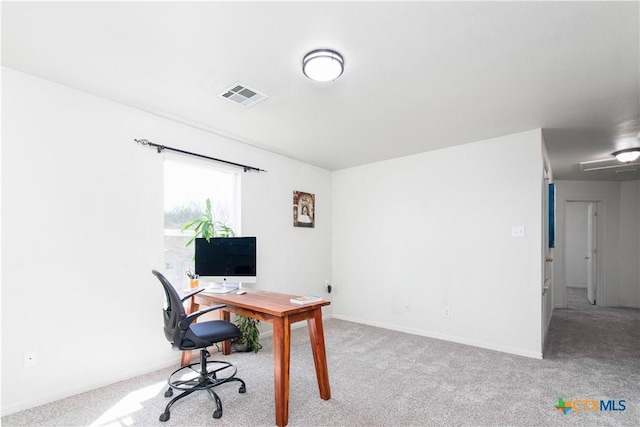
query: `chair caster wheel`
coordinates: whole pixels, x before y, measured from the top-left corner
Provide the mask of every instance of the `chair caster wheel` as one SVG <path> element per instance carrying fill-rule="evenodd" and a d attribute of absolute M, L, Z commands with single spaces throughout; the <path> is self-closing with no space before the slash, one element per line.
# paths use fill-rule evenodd
<path fill-rule="evenodd" d="M 214 419 L 218 419 L 222 417 L 222 411 L 220 410 L 216 410 L 215 412 L 214 410 L 213 417 Z"/>
<path fill-rule="evenodd" d="M 169 397 L 173 396 L 173 390 L 174 389 L 170 388 L 164 393 L 164 397 Z"/>
<path fill-rule="evenodd" d="M 168 421 L 170 417 L 170 413 L 171 412 L 167 411 L 161 414 L 159 418 L 159 421 L 164 422 Z"/>
<path fill-rule="evenodd" d="M 242 393 L 246 393 L 246 387 L 247 386 L 243 385 L 239 388 L 239 393 L 244 394 Z"/>

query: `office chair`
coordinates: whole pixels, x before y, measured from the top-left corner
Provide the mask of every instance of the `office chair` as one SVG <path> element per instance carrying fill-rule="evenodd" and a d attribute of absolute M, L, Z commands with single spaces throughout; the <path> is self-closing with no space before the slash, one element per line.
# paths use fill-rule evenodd
<path fill-rule="evenodd" d="M 196 290 L 181 298 L 169 281 L 158 270 L 151 271 L 159 280 L 163 286 L 166 298 L 166 307 L 163 311 L 165 336 L 172 345 L 173 349 L 178 351 L 200 349 L 200 361 L 180 368 L 173 372 L 167 380 L 169 387 L 165 393 L 165 397 L 172 397 L 174 389 L 184 391 L 179 395 L 173 398 L 167 405 L 159 420 L 164 422 L 170 419 L 170 409 L 174 403 L 196 391 L 207 390 L 216 402 L 216 409 L 213 414 L 213 418 L 218 419 L 222 416 L 222 404 L 218 395 L 214 392 L 213 388 L 225 383 L 236 381 L 241 383 L 238 393 L 246 393 L 246 386 L 243 380 L 235 377 L 237 369 L 233 364 L 223 361 L 206 361 L 209 354 L 206 348 L 216 343 L 231 339 L 243 337 L 237 326 L 230 322 L 222 320 L 215 320 L 198 323 L 193 323 L 198 317 L 206 313 L 225 307 L 224 303 L 187 315 L 183 304 L 188 298 L 203 290 Z M 220 378 L 219 373 L 225 373 L 226 377 Z"/>

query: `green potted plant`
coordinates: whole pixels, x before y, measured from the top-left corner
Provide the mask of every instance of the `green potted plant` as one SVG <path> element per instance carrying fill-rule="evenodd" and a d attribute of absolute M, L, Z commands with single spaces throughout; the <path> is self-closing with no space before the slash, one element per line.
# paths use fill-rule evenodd
<path fill-rule="evenodd" d="M 262 347 L 258 341 L 260 333 L 258 327 L 260 321 L 257 319 L 241 315 L 235 315 L 235 321 L 242 334 L 242 338 L 232 341 L 232 347 L 239 352 L 257 352 Z"/>
<path fill-rule="evenodd" d="M 200 237 L 204 238 L 208 241 L 213 237 L 234 237 L 235 235 L 234 231 L 229 227 L 220 221 L 214 220 L 211 207 L 211 201 L 207 197 L 205 210 L 202 217 L 193 220 L 184 225 L 182 229 L 183 232 L 189 229 L 193 228 L 195 235 L 187 242 L 185 246 L 189 246 L 194 242 L 196 238 Z"/>
<path fill-rule="evenodd" d="M 213 237 L 235 237 L 235 231 L 220 221 L 214 220 L 213 217 L 210 199 L 206 199 L 206 205 L 205 210 L 201 218 L 194 219 L 186 224 L 182 229 L 183 232 L 189 229 L 193 229 L 195 233 L 193 237 L 187 242 L 185 246 L 189 246 L 199 237 L 205 238 L 208 242 Z M 260 332 L 258 328 L 260 321 L 250 317 L 239 315 L 235 315 L 235 321 L 242 334 L 242 338 L 234 341 L 232 345 L 235 350 L 241 352 L 247 352 L 251 351 L 256 352 L 262 347 L 258 341 Z"/>

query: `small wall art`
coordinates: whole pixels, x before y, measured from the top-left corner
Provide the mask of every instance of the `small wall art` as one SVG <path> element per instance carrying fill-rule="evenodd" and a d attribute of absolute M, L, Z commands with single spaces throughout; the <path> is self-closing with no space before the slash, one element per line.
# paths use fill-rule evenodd
<path fill-rule="evenodd" d="M 293 223 L 294 227 L 298 227 L 315 228 L 315 195 L 310 193 L 295 191 L 293 193 Z"/>

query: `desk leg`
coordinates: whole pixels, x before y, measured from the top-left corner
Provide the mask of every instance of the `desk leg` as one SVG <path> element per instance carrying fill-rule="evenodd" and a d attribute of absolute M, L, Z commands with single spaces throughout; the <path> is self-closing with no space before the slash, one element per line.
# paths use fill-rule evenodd
<path fill-rule="evenodd" d="M 186 314 L 188 315 L 198 310 L 199 310 L 199 304 L 196 304 L 192 296 L 187 303 L 185 310 Z M 186 366 L 191 363 L 191 359 L 192 351 L 190 350 L 186 350 L 182 352 L 181 361 L 181 366 Z"/>
<path fill-rule="evenodd" d="M 317 379 L 319 388 L 320 396 L 323 400 L 329 400 L 331 396 L 327 363 L 323 330 L 322 313 L 321 307 L 314 310 L 314 317 L 307 320 L 314 360 Z"/>
<path fill-rule="evenodd" d="M 276 317 L 273 322 L 274 364 L 275 405 L 276 425 L 280 427 L 286 426 L 288 423 L 289 384 L 290 362 L 290 328 L 289 317 Z"/>
<path fill-rule="evenodd" d="M 222 353 L 225 355 L 229 355 L 231 352 L 231 340 L 227 340 L 222 342 Z M 230 322 L 230 312 L 226 310 L 222 309 L 220 311 L 221 320 L 226 320 L 224 321 Z"/>

